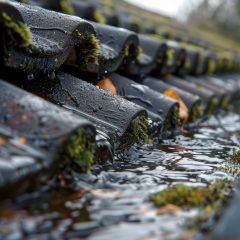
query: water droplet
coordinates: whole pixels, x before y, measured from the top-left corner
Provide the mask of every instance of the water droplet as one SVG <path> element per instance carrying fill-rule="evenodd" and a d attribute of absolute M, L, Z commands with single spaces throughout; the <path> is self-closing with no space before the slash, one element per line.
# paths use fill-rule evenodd
<path fill-rule="evenodd" d="M 34 78 L 34 74 L 32 73 L 28 73 L 27 78 L 29 81 L 33 80 Z"/>

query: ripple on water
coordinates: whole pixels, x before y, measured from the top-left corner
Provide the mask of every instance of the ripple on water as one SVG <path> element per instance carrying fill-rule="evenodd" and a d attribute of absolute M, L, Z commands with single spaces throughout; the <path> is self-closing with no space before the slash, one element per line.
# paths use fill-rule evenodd
<path fill-rule="evenodd" d="M 158 239 L 162 238 L 177 239 L 182 231 L 183 215 L 179 214 L 157 216 L 157 210 L 148 200 L 149 195 L 162 190 L 173 184 L 182 183 L 193 186 L 204 186 L 212 180 L 233 179 L 235 166 L 230 160 L 229 153 L 239 145 L 239 136 L 234 133 L 240 129 L 240 122 L 238 114 L 228 113 L 217 117 L 213 117 L 199 126 L 168 139 L 164 140 L 161 144 L 154 146 L 133 147 L 127 155 L 116 158 L 114 164 L 96 165 L 91 174 L 72 173 L 75 179 L 73 185 L 77 195 L 68 199 L 64 198 L 60 200 L 59 209 L 48 203 L 56 201 L 56 197 L 50 197 L 43 196 L 41 200 L 35 200 L 34 207 L 38 204 L 48 206 L 47 212 L 58 212 L 58 220 L 45 219 L 54 222 L 53 228 L 59 233 L 62 227 L 62 234 L 67 237 L 88 236 L 90 240 L 113 239 L 133 239 Z M 28 211 L 28 216 L 24 215 L 22 221 L 32 219 L 33 223 L 27 226 L 33 233 L 39 224 L 37 220 L 33 220 L 30 203 L 22 203 L 20 210 Z M 16 229 L 17 233 L 22 234 L 22 226 L 19 221 L 8 221 L 0 223 L 0 238 L 2 229 Z M 83 189 L 86 193 L 80 194 Z"/>

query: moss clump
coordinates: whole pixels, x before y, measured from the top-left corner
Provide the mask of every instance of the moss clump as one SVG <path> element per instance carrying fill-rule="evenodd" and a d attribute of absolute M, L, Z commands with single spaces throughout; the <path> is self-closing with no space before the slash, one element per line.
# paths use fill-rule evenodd
<path fill-rule="evenodd" d="M 213 114 L 213 113 L 215 110 L 218 104 L 218 101 L 216 97 L 212 97 L 208 103 L 205 111 L 207 115 L 209 115 Z"/>
<path fill-rule="evenodd" d="M 148 121 L 146 116 L 140 116 L 136 118 L 132 121 L 130 128 L 130 133 L 133 137 L 134 138 L 136 143 L 139 144 L 145 144 L 149 142 L 148 129 Z"/>
<path fill-rule="evenodd" d="M 240 162 L 240 150 L 234 150 L 232 156 L 231 155 L 232 160 L 239 162 Z"/>
<path fill-rule="evenodd" d="M 73 162 L 79 166 L 83 172 L 87 172 L 90 171 L 92 166 L 94 162 L 94 149 L 90 142 L 88 137 L 82 128 L 73 135 L 64 152 L 63 155 L 64 162 Z"/>
<path fill-rule="evenodd" d="M 131 45 L 128 44 L 126 45 L 125 46 L 122 52 L 123 52 L 123 56 L 125 57 L 129 57 L 129 54 L 131 54 L 130 57 L 135 60 L 135 59 L 139 58 L 142 53 L 142 48 L 139 46 L 135 47 L 134 45 L 129 46 Z"/>
<path fill-rule="evenodd" d="M 220 104 L 221 109 L 222 108 L 226 108 L 229 102 L 229 97 L 228 96 L 225 96 L 221 99 Z"/>
<path fill-rule="evenodd" d="M 119 152 L 123 152 L 130 148 L 132 145 L 136 144 L 140 145 L 145 144 L 149 144 L 151 141 L 152 140 L 148 134 L 149 128 L 149 123 L 147 117 L 148 116 L 142 115 L 141 116 L 137 116 L 136 118 L 132 120 L 128 127 L 125 131 L 123 135 L 121 137 L 120 141 L 118 142 L 116 148 L 118 153 Z"/>
<path fill-rule="evenodd" d="M 123 53 L 124 57 L 128 57 L 129 55 L 129 50 L 130 46 L 129 45 L 125 45 L 124 50 L 123 48 Z"/>
<path fill-rule="evenodd" d="M 62 12 L 69 15 L 74 15 L 74 10 L 72 6 L 69 2 L 66 1 L 68 0 L 60 0 L 59 3 L 61 12 Z"/>
<path fill-rule="evenodd" d="M 93 64 L 98 64 L 100 50 L 100 46 L 99 42 L 96 37 L 93 33 L 89 33 L 84 35 L 82 34 L 77 30 L 76 29 L 76 33 L 78 38 L 80 42 L 79 44 L 81 56 L 80 54 L 80 64 L 82 64 L 85 66 L 90 63 Z"/>
<path fill-rule="evenodd" d="M 181 122 L 180 118 L 180 114 L 179 114 L 180 112 L 179 107 L 175 106 L 174 107 L 172 111 L 172 112 L 171 116 L 172 114 L 171 120 L 172 126 L 175 127 L 175 128 L 180 126 L 180 122 Z"/>
<path fill-rule="evenodd" d="M 97 10 L 96 9 L 93 13 L 93 18 L 95 22 L 103 24 L 106 24 L 106 18 Z"/>
<path fill-rule="evenodd" d="M 169 63 L 173 60 L 175 52 L 174 49 L 168 49 L 166 55 L 167 53 L 166 58 L 166 62 Z"/>
<path fill-rule="evenodd" d="M 180 184 L 173 186 L 154 195 L 150 196 L 150 200 L 155 203 L 155 205 L 159 206 L 163 206 L 168 204 L 172 204 L 176 205 L 180 207 L 207 207 L 213 206 L 219 201 L 225 202 L 228 198 L 230 194 L 229 193 L 233 187 L 233 181 L 224 181 L 222 182 L 216 182 L 211 184 L 207 187 L 190 187 Z"/>
<path fill-rule="evenodd" d="M 208 72 L 209 74 L 213 74 L 216 70 L 216 61 L 213 59 L 209 59 L 208 62 Z"/>
<path fill-rule="evenodd" d="M 186 70 L 190 70 L 191 66 L 190 60 L 188 56 L 185 60 L 184 67 Z"/>
<path fill-rule="evenodd" d="M 189 116 L 189 122 L 194 122 L 203 115 L 202 109 L 200 103 L 196 103 L 192 108 L 191 112 Z"/>
<path fill-rule="evenodd" d="M 7 30 L 7 33 L 10 40 L 9 44 L 14 46 L 18 46 L 22 48 L 26 48 L 27 46 L 32 45 L 32 37 L 29 28 L 27 28 L 25 24 L 21 22 L 16 23 L 13 20 L 7 13 L 3 12 L 2 12 L 0 16 L 0 18 L 2 21 L 4 26 Z"/>
<path fill-rule="evenodd" d="M 159 34 L 150 33 L 152 34 L 148 34 L 146 35 L 152 38 L 162 40 L 167 40 L 164 38 Z"/>
<path fill-rule="evenodd" d="M 172 110 L 168 113 L 164 120 L 163 127 L 163 129 L 167 131 L 168 130 L 179 127 L 181 122 L 180 117 L 179 111 L 179 107 L 178 106 L 174 106 Z"/>

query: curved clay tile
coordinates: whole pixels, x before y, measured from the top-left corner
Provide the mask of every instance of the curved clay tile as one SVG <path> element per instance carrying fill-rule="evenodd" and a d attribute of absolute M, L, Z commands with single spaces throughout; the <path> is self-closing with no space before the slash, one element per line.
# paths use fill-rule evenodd
<path fill-rule="evenodd" d="M 60 164 L 75 164 L 82 171 L 89 171 L 92 165 L 94 158 L 94 154 L 95 128 L 91 123 L 83 118 L 75 116 L 69 112 L 25 91 L 20 89 L 1 80 L 0 81 L 0 140 L 0 150 L 1 154 L 0 173 L 0 187 L 14 182 L 30 175 L 34 175 L 47 169 L 55 169 Z M 5 167 L 11 172 L 11 168 L 17 171 L 9 178 L 6 174 Z M 86 158 L 86 153 L 88 153 L 88 158 Z"/>

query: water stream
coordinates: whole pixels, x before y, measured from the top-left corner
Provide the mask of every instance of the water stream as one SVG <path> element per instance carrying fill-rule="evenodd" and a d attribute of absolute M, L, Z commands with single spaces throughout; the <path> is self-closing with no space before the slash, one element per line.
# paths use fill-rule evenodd
<path fill-rule="evenodd" d="M 235 179 L 239 171 L 239 165 L 231 159 L 231 155 L 235 149 L 239 149 L 240 116 L 234 113 L 228 112 L 223 112 L 187 130 L 182 131 L 176 135 L 164 140 L 156 146 L 133 147 L 127 155 L 115 157 L 114 163 L 107 163 L 103 165 L 96 165 L 90 174 L 80 174 L 72 170 L 67 172 L 64 176 L 59 175 L 50 181 L 50 187 L 43 186 L 41 190 L 32 194 L 20 196 L 15 202 L 9 201 L 0 212 L 0 239 L 89 239 L 94 240 L 119 239 L 189 239 L 189 234 L 185 227 L 187 220 L 197 214 L 197 209 L 188 209 L 188 211 L 177 211 L 173 214 L 158 215 L 158 210 L 148 199 L 151 194 L 158 192 L 176 183 L 182 183 L 193 186 L 205 186 L 212 180 Z"/>

